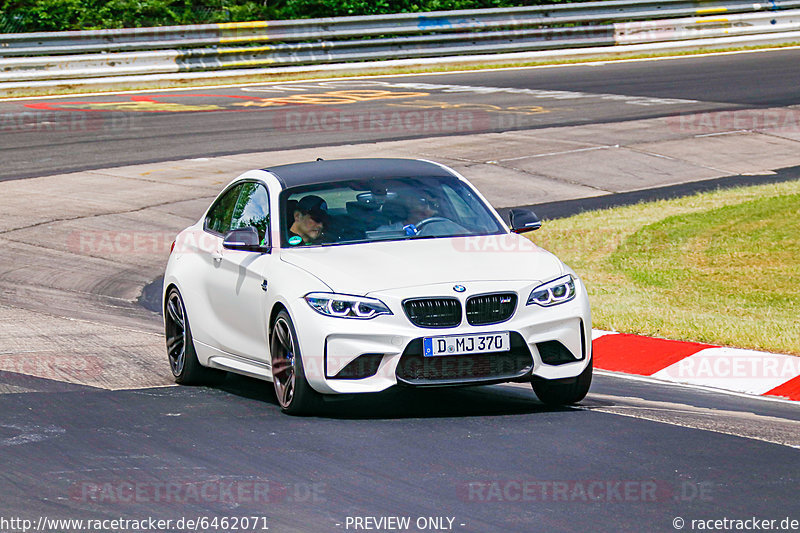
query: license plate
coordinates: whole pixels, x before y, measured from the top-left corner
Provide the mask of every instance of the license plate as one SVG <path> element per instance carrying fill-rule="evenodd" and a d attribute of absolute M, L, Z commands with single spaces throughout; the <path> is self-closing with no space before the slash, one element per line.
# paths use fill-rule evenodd
<path fill-rule="evenodd" d="M 423 356 L 428 357 L 468 354 L 510 351 L 510 339 L 509 332 L 497 332 L 495 333 L 427 337 L 423 338 Z"/>

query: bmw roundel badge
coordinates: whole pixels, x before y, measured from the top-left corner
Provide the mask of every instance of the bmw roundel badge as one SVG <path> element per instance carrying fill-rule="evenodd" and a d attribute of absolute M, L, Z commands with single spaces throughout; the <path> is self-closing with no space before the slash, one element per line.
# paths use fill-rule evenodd
<path fill-rule="evenodd" d="M 462 293 L 466 291 L 466 290 L 465 286 L 461 285 L 454 285 L 452 289 L 456 292 Z"/>

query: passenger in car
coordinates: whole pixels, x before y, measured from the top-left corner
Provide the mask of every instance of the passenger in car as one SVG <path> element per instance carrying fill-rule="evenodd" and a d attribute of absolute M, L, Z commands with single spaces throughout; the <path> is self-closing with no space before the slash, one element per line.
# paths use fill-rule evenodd
<path fill-rule="evenodd" d="M 329 220 L 327 205 L 324 199 L 315 195 L 307 195 L 298 201 L 293 211 L 293 222 L 289 230 L 288 244 L 292 246 L 314 244 L 320 241 L 322 237 L 324 228 Z"/>

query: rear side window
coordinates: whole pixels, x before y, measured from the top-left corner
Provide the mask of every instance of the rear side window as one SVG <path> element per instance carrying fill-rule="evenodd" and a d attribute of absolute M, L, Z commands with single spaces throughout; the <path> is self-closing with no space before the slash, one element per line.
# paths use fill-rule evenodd
<path fill-rule="evenodd" d="M 204 230 L 223 235 L 225 235 L 231 228 L 231 222 L 240 192 L 245 184 L 238 184 L 227 191 L 217 200 L 207 214 L 204 226 Z"/>

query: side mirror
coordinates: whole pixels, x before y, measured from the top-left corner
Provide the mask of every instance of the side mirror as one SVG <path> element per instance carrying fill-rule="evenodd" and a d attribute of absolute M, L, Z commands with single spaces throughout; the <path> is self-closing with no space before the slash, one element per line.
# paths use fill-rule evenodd
<path fill-rule="evenodd" d="M 520 209 L 518 208 L 509 210 L 509 219 L 511 232 L 519 233 L 536 230 L 541 227 L 542 223 L 538 216 L 531 210 L 527 209 Z"/>
<path fill-rule="evenodd" d="M 224 249 L 265 253 L 269 252 L 270 247 L 261 245 L 260 242 L 258 232 L 255 227 L 247 227 L 233 230 L 227 233 L 223 241 L 223 245 Z"/>

